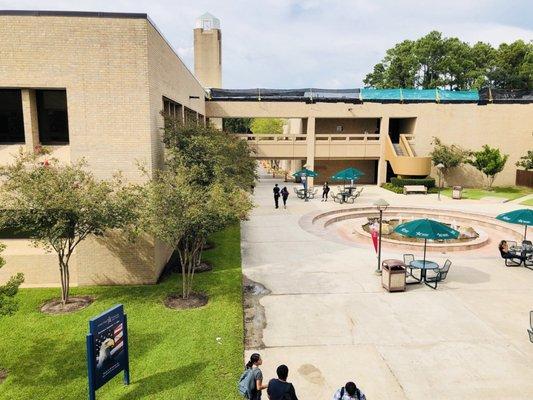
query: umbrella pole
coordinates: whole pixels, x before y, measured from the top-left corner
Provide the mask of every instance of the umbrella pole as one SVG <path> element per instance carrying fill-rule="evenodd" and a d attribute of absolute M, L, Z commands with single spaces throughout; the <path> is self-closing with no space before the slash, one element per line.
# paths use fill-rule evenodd
<path fill-rule="evenodd" d="M 524 240 L 526 240 L 527 234 L 527 230 L 528 226 L 529 225 L 525 224 L 524 236 Z"/>
<path fill-rule="evenodd" d="M 424 250 L 423 263 L 425 267 L 426 255 L 426 251 L 427 239 L 425 239 L 424 244 Z"/>

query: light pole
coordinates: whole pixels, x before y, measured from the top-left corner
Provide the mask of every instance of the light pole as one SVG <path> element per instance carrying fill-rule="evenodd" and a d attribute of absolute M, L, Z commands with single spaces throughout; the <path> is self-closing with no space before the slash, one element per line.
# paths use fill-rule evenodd
<path fill-rule="evenodd" d="M 446 167 L 441 163 L 440 163 L 435 166 L 437 168 L 438 172 L 439 179 L 438 186 L 438 199 L 440 202 L 441 198 L 442 174 L 442 170 Z"/>
<path fill-rule="evenodd" d="M 378 255 L 378 262 L 376 271 L 376 274 L 381 275 L 381 253 L 382 231 L 382 225 L 383 213 L 387 208 L 389 205 L 389 203 L 383 199 L 378 199 L 374 204 L 379 212 L 379 232 Z"/>

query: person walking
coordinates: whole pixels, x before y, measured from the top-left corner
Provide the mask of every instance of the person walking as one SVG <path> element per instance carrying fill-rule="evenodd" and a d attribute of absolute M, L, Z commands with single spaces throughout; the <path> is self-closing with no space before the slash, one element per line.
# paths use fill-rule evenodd
<path fill-rule="evenodd" d="M 263 375 L 261 369 L 259 368 L 262 364 L 262 360 L 260 354 L 256 353 L 253 353 L 250 358 L 250 359 L 246 365 L 246 369 L 252 369 L 253 379 L 255 383 L 252 388 L 250 395 L 248 399 L 251 400 L 260 400 L 261 396 L 262 390 L 267 388 L 267 385 L 263 385 Z"/>
<path fill-rule="evenodd" d="M 287 379 L 289 370 L 286 365 L 281 365 L 277 367 L 277 379 L 271 379 L 268 385 L 267 389 L 267 393 L 269 400 L 298 400 L 295 391 L 294 387 L 291 383 L 287 382 Z"/>
<path fill-rule="evenodd" d="M 330 189 L 330 188 L 327 182 L 325 182 L 323 186 L 322 200 L 320 201 L 328 201 L 328 196 Z"/>
<path fill-rule="evenodd" d="M 279 189 L 278 184 L 275 184 L 274 188 L 273 189 L 274 196 L 275 208 L 278 209 L 279 207 L 280 187 Z"/>
<path fill-rule="evenodd" d="M 365 396 L 356 385 L 354 382 L 347 382 L 345 386 L 337 390 L 333 396 L 333 400 L 366 400 Z"/>
<path fill-rule="evenodd" d="M 284 209 L 286 209 L 286 204 L 289 194 L 289 192 L 286 186 L 280 191 L 282 197 Z"/>

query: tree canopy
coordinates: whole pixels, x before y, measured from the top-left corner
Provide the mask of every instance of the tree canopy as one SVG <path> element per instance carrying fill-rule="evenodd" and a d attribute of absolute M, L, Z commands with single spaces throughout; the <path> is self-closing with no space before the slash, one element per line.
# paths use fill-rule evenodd
<path fill-rule="evenodd" d="M 458 90 L 479 89 L 483 86 L 488 85 L 492 87 L 504 89 L 533 89 L 533 42 L 526 42 L 519 40 L 509 44 L 503 43 L 496 49 L 487 43 L 479 42 L 471 45 L 455 37 L 443 37 L 440 32 L 433 31 L 416 40 L 405 40 L 388 49 L 383 59 L 373 67 L 373 71 L 367 74 L 363 81 L 368 87 L 381 88 L 420 88 L 424 89 L 439 88 Z"/>
<path fill-rule="evenodd" d="M 497 174 L 503 170 L 509 156 L 502 154 L 498 148 L 492 148 L 488 145 L 484 145 L 480 151 L 471 152 L 471 157 L 467 162 L 481 172 L 486 176 L 488 189 L 490 190 Z"/>
<path fill-rule="evenodd" d="M 255 134 L 279 134 L 283 133 L 283 129 L 284 121 L 278 118 L 254 118 L 251 123 L 250 130 Z"/>
<path fill-rule="evenodd" d="M 44 148 L 42 153 L 32 153 L 21 151 L 12 164 L 1 168 L 0 173 L 4 179 L 0 194 L 4 210 L 0 216 L 0 225 L 7 228 L 14 228 L 31 233 L 32 241 L 46 250 L 57 252 L 62 286 L 61 295 L 62 303 L 66 304 L 69 299 L 70 277 L 69 262 L 76 246 L 90 235 L 103 235 L 107 229 L 121 228 L 133 220 L 136 201 L 118 178 L 111 181 L 97 180 L 90 172 L 86 171 L 84 160 L 63 165 L 56 159 L 48 158 Z"/>
<path fill-rule="evenodd" d="M 533 150 L 528 150 L 526 154 L 525 155 L 521 157 L 519 161 L 517 161 L 515 165 L 524 169 L 525 170 L 533 170 Z"/>
<path fill-rule="evenodd" d="M 142 208 L 141 228 L 162 241 L 171 248 L 176 249 L 179 255 L 182 273 L 182 298 L 188 299 L 191 293 L 195 268 L 200 264 L 202 249 L 209 235 L 245 219 L 252 207 L 252 202 L 248 192 L 255 181 L 255 160 L 251 157 L 246 142 L 213 128 L 195 124 L 182 125 L 179 121 L 167 118 L 165 122 L 164 141 L 166 149 L 165 167 L 157 171 L 146 187 L 145 203 Z"/>

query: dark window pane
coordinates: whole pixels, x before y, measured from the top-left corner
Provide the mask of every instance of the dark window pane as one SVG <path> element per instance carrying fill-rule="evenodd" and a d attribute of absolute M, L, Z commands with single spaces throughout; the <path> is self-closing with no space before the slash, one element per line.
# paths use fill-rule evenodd
<path fill-rule="evenodd" d="M 25 141 L 24 136 L 24 131 L 23 116 L 21 94 L 21 90 L 4 90 L 0 90 L 0 143 L 20 143 Z"/>
<path fill-rule="evenodd" d="M 38 115 L 39 131 L 40 143 L 44 144 L 65 143 L 69 142 L 66 90 L 37 90 L 36 92 Z"/>

